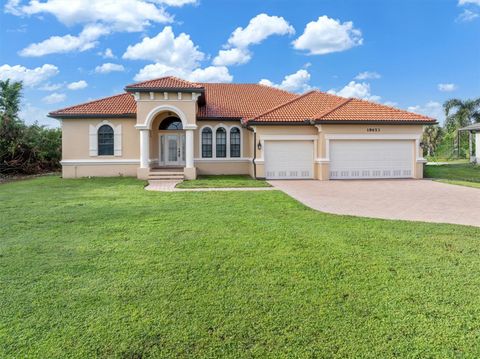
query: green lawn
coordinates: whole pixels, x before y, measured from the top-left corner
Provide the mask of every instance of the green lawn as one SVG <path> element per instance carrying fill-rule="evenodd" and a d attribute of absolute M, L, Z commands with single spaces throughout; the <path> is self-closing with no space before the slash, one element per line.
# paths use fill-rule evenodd
<path fill-rule="evenodd" d="M 441 179 L 450 180 L 472 182 L 480 182 L 480 165 L 475 165 L 468 163 L 464 163 L 462 164 L 431 165 L 425 165 L 425 170 L 424 177 L 429 178 Z"/>
<path fill-rule="evenodd" d="M 184 181 L 178 184 L 176 188 L 229 188 L 252 187 L 271 187 L 266 181 L 262 180 L 255 180 L 248 176 L 242 175 L 223 175 L 215 176 L 201 176 L 195 180 L 190 180 Z"/>
<path fill-rule="evenodd" d="M 480 357 L 480 228 L 462 226 L 379 220 L 324 214 L 307 208 L 279 191 L 235 192 L 150 192 L 143 190 L 143 182 L 128 178 L 68 180 L 47 177 L 0 185 L 0 358 L 187 357 L 203 358 L 360 357 L 380 358 L 397 357 Z"/>
<path fill-rule="evenodd" d="M 436 181 L 440 182 L 450 184 L 463 186 L 475 188 L 480 188 L 480 182 L 470 182 L 466 181 L 452 180 L 441 179 Z"/>

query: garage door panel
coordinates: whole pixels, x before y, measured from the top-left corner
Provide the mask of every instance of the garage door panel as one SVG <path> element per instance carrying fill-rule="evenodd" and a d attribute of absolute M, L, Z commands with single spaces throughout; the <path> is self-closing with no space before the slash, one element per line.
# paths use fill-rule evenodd
<path fill-rule="evenodd" d="M 267 179 L 306 179 L 313 178 L 313 141 L 265 141 L 265 174 Z"/>
<path fill-rule="evenodd" d="M 382 141 L 380 140 L 346 141 L 337 140 L 330 143 L 330 179 L 357 179 L 380 178 L 411 178 L 413 175 L 413 141 Z"/>

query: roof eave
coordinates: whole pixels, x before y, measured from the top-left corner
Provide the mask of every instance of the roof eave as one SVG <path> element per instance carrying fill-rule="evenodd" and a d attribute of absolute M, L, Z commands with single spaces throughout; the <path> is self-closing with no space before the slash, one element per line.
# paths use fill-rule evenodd
<path fill-rule="evenodd" d="M 114 114 L 73 114 L 75 113 L 64 114 L 48 113 L 47 117 L 59 119 L 74 118 L 136 118 L 136 113 Z"/>
<path fill-rule="evenodd" d="M 435 119 L 429 120 L 424 119 L 402 120 L 387 120 L 389 119 L 381 120 L 326 120 L 318 119 L 314 121 L 317 124 L 375 124 L 398 125 L 410 125 L 408 124 L 417 125 L 433 125 L 439 123 Z"/>

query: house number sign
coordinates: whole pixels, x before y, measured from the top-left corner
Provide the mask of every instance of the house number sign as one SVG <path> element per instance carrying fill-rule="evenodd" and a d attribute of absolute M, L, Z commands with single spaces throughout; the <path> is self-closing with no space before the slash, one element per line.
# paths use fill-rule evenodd
<path fill-rule="evenodd" d="M 369 127 L 368 129 L 367 127 L 367 132 L 380 132 L 380 128 L 374 127 Z"/>

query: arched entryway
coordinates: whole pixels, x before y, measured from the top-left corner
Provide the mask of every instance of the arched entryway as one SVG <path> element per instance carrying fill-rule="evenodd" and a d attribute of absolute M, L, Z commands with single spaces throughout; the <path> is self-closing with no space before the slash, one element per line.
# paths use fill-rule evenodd
<path fill-rule="evenodd" d="M 186 158 L 186 150 L 185 131 L 183 131 L 183 125 L 181 119 L 175 116 L 169 116 L 161 120 L 158 127 L 158 147 L 159 159 L 158 166 L 163 167 L 181 167 L 185 166 Z"/>

